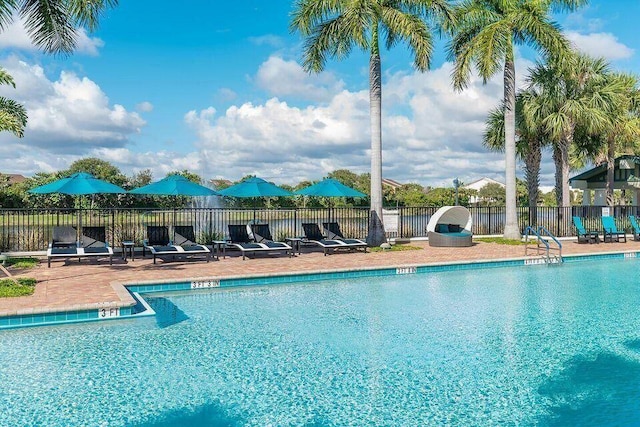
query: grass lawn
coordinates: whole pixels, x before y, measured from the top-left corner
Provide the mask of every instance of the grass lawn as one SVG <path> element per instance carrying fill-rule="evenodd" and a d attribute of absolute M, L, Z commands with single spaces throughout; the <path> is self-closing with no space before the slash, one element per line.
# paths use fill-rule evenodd
<path fill-rule="evenodd" d="M 39 262 L 36 258 L 7 258 L 4 264 L 7 267 L 11 267 L 14 269 L 28 269 L 33 268 L 37 266 Z"/>
<path fill-rule="evenodd" d="M 473 240 L 477 242 L 494 243 L 506 245 L 523 245 L 527 244 L 523 241 L 518 239 L 506 239 L 502 237 L 489 237 L 485 238 L 473 238 Z"/>
<path fill-rule="evenodd" d="M 25 296 L 33 294 L 35 288 L 36 280 L 31 278 L 18 278 L 18 283 L 16 284 L 13 280 L 9 279 L 0 279 L 0 298 Z"/>

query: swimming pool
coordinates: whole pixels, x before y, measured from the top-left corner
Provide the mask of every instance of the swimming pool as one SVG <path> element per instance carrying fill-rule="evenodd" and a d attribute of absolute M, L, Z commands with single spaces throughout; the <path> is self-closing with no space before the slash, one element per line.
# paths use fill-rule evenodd
<path fill-rule="evenodd" d="M 148 301 L 158 313 L 158 317 L 5 331 L 0 334 L 0 426 L 34 425 L 61 426 L 271 426 L 576 425 L 631 424 L 640 418 L 640 293 L 637 259 L 574 263 L 555 267 L 539 266 L 459 271 L 327 282 L 149 295 Z"/>

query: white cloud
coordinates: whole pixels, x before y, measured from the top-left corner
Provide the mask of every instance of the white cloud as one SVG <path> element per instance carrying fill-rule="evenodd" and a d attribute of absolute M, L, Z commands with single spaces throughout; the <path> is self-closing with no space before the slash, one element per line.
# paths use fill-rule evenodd
<path fill-rule="evenodd" d="M 33 51 L 38 50 L 32 42 L 25 28 L 24 20 L 20 19 L 16 19 L 0 33 L 0 49 L 17 49 L 29 51 Z M 89 36 L 84 28 L 78 28 L 76 35 L 76 53 L 80 53 L 92 56 L 97 56 L 100 48 L 104 46 L 104 42 L 98 38 Z"/>
<path fill-rule="evenodd" d="M 257 85 L 261 88 L 267 91 L 270 95 L 280 97 L 290 97 L 298 99 L 319 102 L 329 101 L 334 95 L 342 90 L 345 85 L 343 81 L 336 78 L 334 74 L 329 72 L 325 72 L 317 74 L 312 74 L 306 73 L 296 61 L 290 60 L 286 60 L 278 56 L 270 56 L 268 60 L 261 64 L 258 70 L 255 80 Z"/>
<path fill-rule="evenodd" d="M 325 103 L 302 108 L 294 106 L 277 96 L 261 104 L 245 103 L 220 112 L 212 108 L 186 113 L 185 122 L 196 133 L 196 146 L 207 164 L 215 165 L 213 173 L 233 180 L 250 173 L 279 182 L 290 183 L 305 179 L 317 179 L 336 169 L 345 168 L 361 173 L 369 170 L 369 95 L 367 90 L 356 92 L 341 90 L 330 95 Z M 388 76 L 383 87 L 383 175 L 404 182 L 419 182 L 425 185 L 448 185 L 454 176 L 468 182 L 483 175 L 503 180 L 504 162 L 502 155 L 489 152 L 482 147 L 482 133 L 487 112 L 499 104 L 502 96 L 501 74 L 484 86 L 479 78 L 472 79 L 469 89 L 457 94 L 451 88 L 451 64 L 445 64 L 440 68 L 428 73 L 398 73 Z M 530 63 L 518 60 L 518 72 L 523 74 Z M 315 89 L 311 83 L 306 82 L 311 90 Z M 280 65 L 285 61 L 278 58 Z"/>
<path fill-rule="evenodd" d="M 610 33 L 606 33 L 602 32 L 598 33 L 582 34 L 577 32 L 569 31 L 564 34 L 574 45 L 579 50 L 595 57 L 603 57 L 610 60 L 614 60 L 630 58 L 634 55 L 634 50 L 620 42 L 616 36 Z"/>
<path fill-rule="evenodd" d="M 251 37 L 250 36 L 248 40 L 253 44 L 259 46 L 266 46 L 276 48 L 282 47 L 284 44 L 284 40 L 282 37 L 271 34 L 266 34 L 266 35 Z"/>
<path fill-rule="evenodd" d="M 303 107 L 291 102 L 298 93 L 274 96 L 262 103 L 251 102 L 237 103 L 223 110 L 212 108 L 189 111 L 183 119 L 193 133 L 178 145 L 183 147 L 192 137 L 194 149 L 162 149 L 154 153 L 138 152 L 128 142 L 128 137 L 144 124 L 139 116 L 119 106 L 110 106 L 107 97 L 94 82 L 67 73 L 55 82 L 48 81 L 39 67 L 27 67 L 29 72 L 21 73 L 20 86 L 28 80 L 31 89 L 24 94 L 51 122 L 49 135 L 55 138 L 60 149 L 27 138 L 13 146 L 13 153 L 21 153 L 17 162 L 8 161 L 0 142 L 0 171 L 26 172 L 61 169 L 81 155 L 95 155 L 110 161 L 129 173 L 151 167 L 157 178 L 172 170 L 189 168 L 207 178 L 237 179 L 249 173 L 281 183 L 293 183 L 305 179 L 318 179 L 336 169 L 345 168 L 359 173 L 368 172 L 370 162 L 369 90 L 348 91 L 333 76 L 328 80 L 314 80 L 307 76 L 292 85 L 310 91 L 324 91 L 323 100 Z M 488 111 L 499 104 L 502 96 L 502 76 L 498 75 L 486 85 L 473 76 L 468 90 L 458 94 L 451 89 L 451 64 L 445 64 L 429 73 L 401 72 L 386 75 L 383 88 L 383 176 L 403 182 L 414 182 L 434 186 L 449 185 L 455 176 L 467 183 L 482 176 L 503 180 L 504 162 L 502 155 L 488 152 L 481 144 L 485 118 Z M 290 71 L 285 80 L 300 71 L 300 66 L 275 56 L 265 62 L 278 69 Z M 113 135 L 94 144 L 90 138 L 77 136 L 95 131 L 99 123 L 101 132 Z M 69 130 L 63 139 L 56 134 L 58 116 L 62 116 Z M 518 77 L 522 78 L 529 63 L 519 60 L 517 64 Z M 59 99 L 70 105 L 61 111 L 53 99 Z M 72 108 L 78 122 L 71 120 L 68 109 Z"/>
<path fill-rule="evenodd" d="M 9 133 L 0 133 L 0 144 L 23 144 L 33 149 L 37 148 L 52 153 L 58 153 L 62 155 L 81 155 L 100 147 L 122 147 L 129 143 L 129 136 L 139 132 L 146 122 L 136 113 L 128 111 L 120 104 L 111 105 L 107 96 L 96 83 L 86 77 L 80 77 L 71 72 L 63 71 L 56 81 L 49 80 L 40 66 L 28 64 L 12 56 L 0 64 L 4 68 L 14 77 L 16 89 L 9 87 L 0 87 L 0 95 L 9 97 L 25 105 L 29 119 L 24 138 L 19 140 Z"/>
<path fill-rule="evenodd" d="M 153 111 L 154 107 L 153 104 L 147 101 L 143 101 L 143 102 L 136 104 L 136 110 L 140 112 L 149 112 Z"/>
<path fill-rule="evenodd" d="M 221 88 L 217 91 L 216 95 L 216 99 L 223 102 L 227 102 L 236 100 L 238 96 L 236 92 L 229 88 Z"/>

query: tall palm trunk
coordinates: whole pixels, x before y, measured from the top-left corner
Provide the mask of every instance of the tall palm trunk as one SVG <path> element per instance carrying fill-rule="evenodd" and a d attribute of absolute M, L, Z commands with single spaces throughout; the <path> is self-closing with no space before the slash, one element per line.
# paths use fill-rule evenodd
<path fill-rule="evenodd" d="M 562 157 L 559 143 L 555 143 L 553 146 L 553 155 L 552 155 L 555 167 L 555 184 L 556 206 L 562 206 L 563 197 L 562 174 Z"/>
<path fill-rule="evenodd" d="M 537 205 L 539 189 L 540 163 L 541 165 L 542 149 L 539 139 L 534 139 L 529 142 L 528 149 L 525 158 L 525 177 L 527 184 L 529 212 L 529 225 L 537 225 Z"/>
<path fill-rule="evenodd" d="M 505 170 L 506 192 L 506 217 L 504 233 L 504 237 L 508 239 L 517 239 L 521 236 L 517 221 L 516 202 L 516 177 L 515 173 L 516 163 L 515 122 L 515 66 L 513 55 L 512 44 L 505 61 L 504 76 L 504 98 L 505 110 L 504 114 L 505 132 Z"/>
<path fill-rule="evenodd" d="M 367 239 L 367 243 L 371 246 L 379 246 L 386 241 L 384 226 L 382 220 L 382 152 L 381 119 L 382 86 L 381 81 L 381 63 L 378 42 L 378 29 L 376 24 L 373 29 L 372 40 L 373 39 L 370 60 L 370 114 L 371 136 L 371 202 L 369 228 Z"/>
<path fill-rule="evenodd" d="M 606 193 L 607 203 L 610 207 L 614 205 L 613 190 L 614 192 L 614 181 L 615 159 L 615 139 L 612 137 L 610 137 L 607 142 L 607 170 Z"/>
<path fill-rule="evenodd" d="M 569 182 L 570 163 L 569 162 L 569 150 L 573 142 L 574 131 L 575 125 L 572 124 L 569 130 L 561 139 L 559 146 L 559 150 L 561 166 L 561 182 L 562 190 L 561 207 L 570 207 L 571 205 Z"/>

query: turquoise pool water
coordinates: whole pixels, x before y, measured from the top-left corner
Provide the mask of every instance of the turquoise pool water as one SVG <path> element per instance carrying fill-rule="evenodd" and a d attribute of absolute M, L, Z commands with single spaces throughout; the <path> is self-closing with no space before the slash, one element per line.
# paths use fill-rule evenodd
<path fill-rule="evenodd" d="M 543 266 L 460 271 L 357 280 L 156 295 L 147 299 L 158 312 L 158 317 L 16 330 L 0 332 L 0 426 L 304 426 L 579 425 L 583 426 L 634 425 L 640 420 L 640 285 L 637 260 L 584 262 L 554 267 Z"/>

